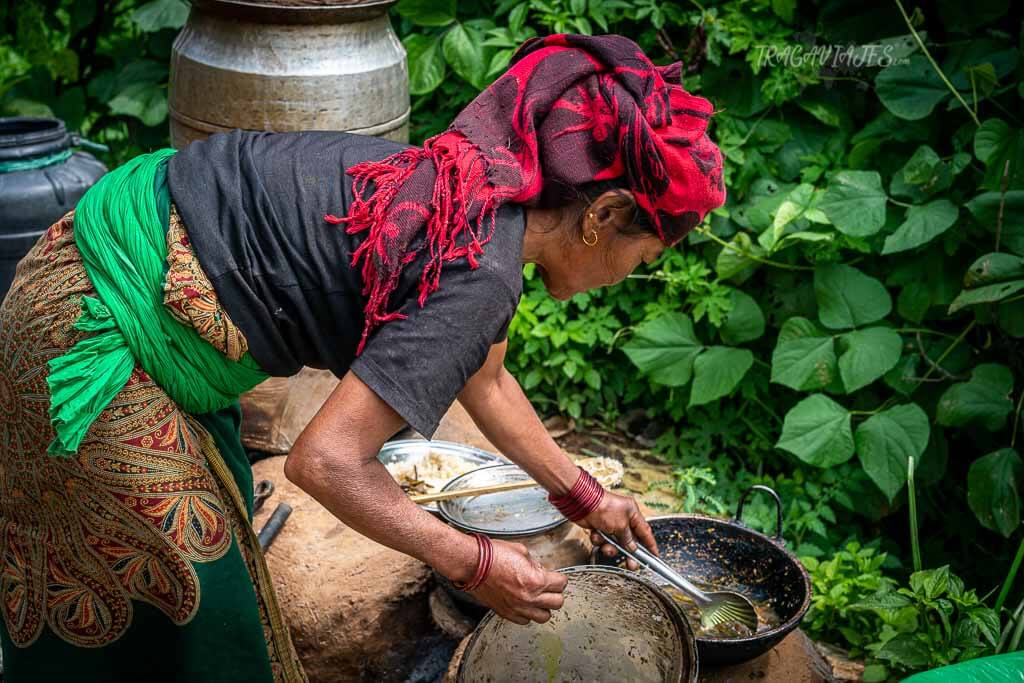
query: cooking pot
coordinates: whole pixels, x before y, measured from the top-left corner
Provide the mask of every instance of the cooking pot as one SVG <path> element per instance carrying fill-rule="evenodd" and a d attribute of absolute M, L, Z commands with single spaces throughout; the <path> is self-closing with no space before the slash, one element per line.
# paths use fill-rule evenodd
<path fill-rule="evenodd" d="M 810 606 L 811 588 L 809 576 L 800 562 L 786 547 L 782 535 L 782 503 L 777 493 L 768 486 L 754 485 L 741 494 L 734 518 L 729 520 L 689 514 L 660 516 L 649 519 L 663 560 L 692 581 L 719 589 L 734 590 L 759 603 L 769 605 L 779 618 L 778 625 L 746 637 L 720 638 L 697 635 L 696 642 L 702 664 L 736 663 L 752 659 L 771 649 L 796 627 Z M 762 534 L 741 523 L 743 508 L 748 496 L 755 491 L 767 492 L 776 504 L 776 528 L 773 538 Z M 594 561 L 599 564 L 620 564 L 623 558 L 611 558 L 595 553 Z M 653 580 L 653 574 L 645 571 L 644 575 Z"/>
<path fill-rule="evenodd" d="M 464 533 L 482 533 L 490 538 L 519 543 L 526 546 L 532 557 L 545 567 L 553 570 L 587 563 L 590 557 L 591 545 L 587 531 L 572 523 L 547 501 L 547 491 L 538 487 L 439 501 L 438 508 L 442 520 Z M 476 469 L 452 479 L 442 490 L 448 491 L 522 481 L 531 477 L 515 464 L 499 464 Z M 438 575 L 439 582 L 462 604 L 483 609 L 482 605 L 469 594 L 454 588 L 450 581 Z"/>
<path fill-rule="evenodd" d="M 693 633 L 677 603 L 649 582 L 633 573 L 616 567 L 583 566 L 561 569 L 568 577 L 564 604 L 547 623 L 520 626 L 499 617 L 493 611 L 484 617 L 471 636 L 459 666 L 456 680 L 460 683 L 566 683 L 571 682 L 696 683 L 698 671 L 698 656 Z"/>

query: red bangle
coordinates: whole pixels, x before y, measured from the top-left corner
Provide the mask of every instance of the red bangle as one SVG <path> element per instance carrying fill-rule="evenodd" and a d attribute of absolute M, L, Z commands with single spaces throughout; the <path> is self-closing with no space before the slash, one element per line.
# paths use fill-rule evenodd
<path fill-rule="evenodd" d="M 485 535 L 478 533 L 472 534 L 476 538 L 478 549 L 478 558 L 476 570 L 470 580 L 464 583 L 456 582 L 452 582 L 456 589 L 467 592 L 471 591 L 479 587 L 486 579 L 489 574 L 493 558 L 493 545 L 490 538 Z"/>
<path fill-rule="evenodd" d="M 606 492 L 597 479 L 580 467 L 580 476 L 568 493 L 561 496 L 549 494 L 548 499 L 565 517 L 574 522 L 578 521 L 586 517 L 599 506 Z"/>

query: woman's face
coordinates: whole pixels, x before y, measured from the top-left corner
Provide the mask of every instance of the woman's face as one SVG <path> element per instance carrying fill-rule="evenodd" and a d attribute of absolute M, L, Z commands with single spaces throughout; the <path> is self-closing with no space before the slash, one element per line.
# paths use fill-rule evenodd
<path fill-rule="evenodd" d="M 635 216 L 635 205 L 631 194 L 627 192 L 607 192 L 599 197 L 584 210 L 581 221 L 579 211 L 567 211 L 562 223 L 552 233 L 552 240 L 548 248 L 544 250 L 544 258 L 536 260 L 537 270 L 551 296 L 560 300 L 566 300 L 576 294 L 621 282 L 642 263 L 653 263 L 666 247 L 657 236 L 651 233 L 625 234 L 622 229 L 628 228 Z"/>
<path fill-rule="evenodd" d="M 635 270 L 641 263 L 653 263 L 666 247 L 654 234 L 624 235 L 616 231 L 607 235 L 599 231 L 596 244 L 589 246 L 578 234 L 544 264 L 538 263 L 537 270 L 551 296 L 560 300 L 566 300 L 579 293 L 619 283 Z M 587 241 L 593 241 L 594 232 L 586 232 Z"/>

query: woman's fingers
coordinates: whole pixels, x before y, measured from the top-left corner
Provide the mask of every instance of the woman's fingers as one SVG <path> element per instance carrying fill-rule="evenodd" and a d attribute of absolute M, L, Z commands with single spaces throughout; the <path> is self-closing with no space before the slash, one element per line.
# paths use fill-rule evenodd
<path fill-rule="evenodd" d="M 547 574 L 547 582 L 544 588 L 546 592 L 555 592 L 561 594 L 564 590 L 568 582 L 568 578 L 565 574 L 557 572 L 549 571 Z"/>
<path fill-rule="evenodd" d="M 631 520 L 631 524 L 634 535 L 645 548 L 655 555 L 660 555 L 659 551 L 653 531 L 649 524 L 640 512 L 637 509 Z"/>
<path fill-rule="evenodd" d="M 564 603 L 564 595 L 559 592 L 547 592 L 540 595 L 534 602 L 534 606 L 547 610 L 556 610 L 561 609 Z"/>
<path fill-rule="evenodd" d="M 520 615 L 523 616 L 529 620 L 538 623 L 545 623 L 551 619 L 551 610 L 533 607 L 527 607 L 520 610 Z"/>

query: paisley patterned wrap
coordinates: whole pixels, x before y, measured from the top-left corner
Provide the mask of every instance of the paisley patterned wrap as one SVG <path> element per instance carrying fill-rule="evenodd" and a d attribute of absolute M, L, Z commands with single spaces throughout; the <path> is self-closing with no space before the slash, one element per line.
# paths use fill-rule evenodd
<path fill-rule="evenodd" d="M 238 435 L 239 406 L 204 415 L 187 415 L 137 366 L 122 390 L 92 425 L 77 454 L 69 458 L 46 457 L 46 445 L 55 437 L 48 414 L 47 363 L 89 334 L 74 328 L 83 295 L 96 295 L 73 239 L 73 212 L 51 226 L 19 266 L 16 278 L 0 310 L 0 632 L 6 683 L 58 680 L 95 681 L 282 681 L 305 681 L 251 527 L 252 478 Z M 247 352 L 245 338 L 222 309 L 189 244 L 186 229 L 172 209 L 168 233 L 168 271 L 163 301 L 178 321 L 191 326 L 209 343 L 235 361 Z"/>

